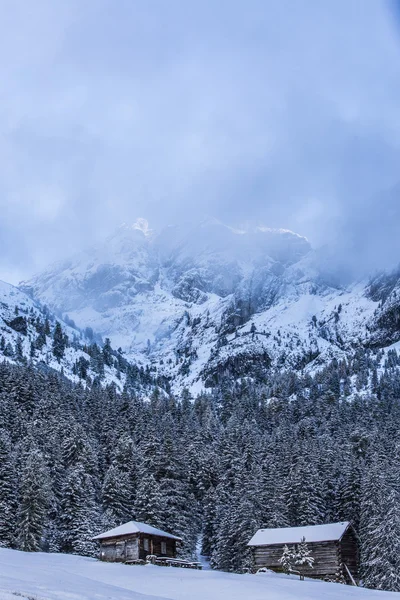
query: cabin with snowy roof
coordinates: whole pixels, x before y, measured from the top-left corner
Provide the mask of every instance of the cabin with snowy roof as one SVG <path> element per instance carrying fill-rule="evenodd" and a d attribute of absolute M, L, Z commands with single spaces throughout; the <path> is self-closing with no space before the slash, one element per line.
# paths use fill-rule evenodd
<path fill-rule="evenodd" d="M 148 555 L 168 557 L 169 558 L 175 558 L 178 543 L 181 542 L 181 538 L 147 524 L 130 520 L 129 522 L 98 535 L 92 538 L 100 543 L 100 560 L 112 562 L 123 562 L 132 563 L 144 561 Z"/>
<path fill-rule="evenodd" d="M 322 579 L 334 579 L 341 577 L 348 583 L 354 584 L 358 577 L 358 569 L 359 561 L 357 536 L 349 521 L 330 524 L 284 528 L 262 529 L 257 531 L 247 545 L 253 549 L 254 564 L 256 569 L 265 568 L 279 572 L 283 570 L 280 561 L 285 546 L 297 546 L 304 537 L 314 560 L 312 567 L 307 567 L 302 569 L 305 576 Z"/>

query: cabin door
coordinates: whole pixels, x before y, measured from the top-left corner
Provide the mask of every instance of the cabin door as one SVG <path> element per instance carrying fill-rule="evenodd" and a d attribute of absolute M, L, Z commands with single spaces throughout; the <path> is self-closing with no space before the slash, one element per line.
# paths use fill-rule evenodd
<path fill-rule="evenodd" d="M 138 539 L 132 539 L 134 540 L 130 540 L 126 541 L 125 550 L 125 560 L 129 561 L 132 560 L 138 560 L 139 558 L 139 546 Z"/>

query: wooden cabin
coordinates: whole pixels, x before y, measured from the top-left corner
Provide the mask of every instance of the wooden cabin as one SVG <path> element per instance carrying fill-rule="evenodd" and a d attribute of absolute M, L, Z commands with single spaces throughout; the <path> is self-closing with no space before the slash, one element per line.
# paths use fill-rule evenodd
<path fill-rule="evenodd" d="M 359 563 L 357 538 L 354 530 L 349 521 L 331 524 L 258 530 L 248 544 L 252 549 L 256 569 L 265 568 L 279 572 L 283 570 L 280 562 L 285 544 L 289 547 L 296 546 L 304 537 L 314 560 L 313 567 L 308 567 L 303 569 L 305 576 L 320 579 L 342 577 L 349 583 L 354 583 L 358 578 L 358 567 Z"/>
<path fill-rule="evenodd" d="M 138 562 L 146 559 L 146 555 L 152 555 L 173 558 L 176 556 L 177 543 L 181 542 L 181 538 L 147 524 L 130 520 L 129 522 L 98 535 L 92 538 L 100 543 L 100 560 L 112 562 Z"/>

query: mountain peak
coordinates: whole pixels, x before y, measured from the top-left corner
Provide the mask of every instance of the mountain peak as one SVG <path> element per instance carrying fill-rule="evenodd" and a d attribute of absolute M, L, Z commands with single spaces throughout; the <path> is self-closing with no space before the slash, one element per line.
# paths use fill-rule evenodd
<path fill-rule="evenodd" d="M 196 223 L 182 223 L 153 232 L 146 219 L 140 218 L 132 224 L 124 224 L 99 246 L 77 256 L 67 264 L 37 276 L 28 284 L 32 295 L 50 307 L 68 315 L 82 328 L 89 326 L 126 352 L 126 356 L 141 364 L 161 363 L 164 375 L 175 378 L 176 386 L 211 381 L 214 372 L 227 372 L 248 355 L 254 360 L 276 365 L 284 359 L 290 367 L 306 363 L 309 357 L 342 356 L 356 329 L 365 339 L 377 303 L 365 296 L 363 291 L 349 292 L 326 276 L 326 268 L 305 237 L 286 229 L 274 229 L 259 223 L 232 227 L 210 217 Z"/>
<path fill-rule="evenodd" d="M 146 236 L 150 235 L 153 231 L 149 228 L 149 224 L 148 221 L 144 218 L 140 217 L 135 220 L 132 226 L 132 229 L 134 229 L 142 231 Z"/>
<path fill-rule="evenodd" d="M 147 219 L 139 217 L 131 224 L 124 222 L 120 225 L 117 231 L 141 231 L 146 237 L 152 235 L 153 231 L 149 226 Z"/>

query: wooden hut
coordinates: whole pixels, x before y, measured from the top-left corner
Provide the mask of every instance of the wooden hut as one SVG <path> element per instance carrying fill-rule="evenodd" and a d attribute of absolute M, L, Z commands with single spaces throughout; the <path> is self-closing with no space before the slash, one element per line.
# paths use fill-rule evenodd
<path fill-rule="evenodd" d="M 147 524 L 135 521 L 131 521 L 120 526 L 98 535 L 92 538 L 100 543 L 100 560 L 114 562 L 138 562 L 146 559 L 147 555 L 163 556 L 173 558 L 176 556 L 176 551 L 177 543 L 181 541 L 181 538 Z"/>
<path fill-rule="evenodd" d="M 254 561 L 256 569 L 265 568 L 277 571 L 282 571 L 282 567 L 279 561 L 282 556 L 284 546 L 292 547 L 297 545 L 304 537 L 314 560 L 313 567 L 302 568 L 305 576 L 323 579 L 328 578 L 334 578 L 338 575 L 343 576 L 348 583 L 354 583 L 358 577 L 358 547 L 357 538 L 353 528 L 349 522 L 341 522 L 330 524 L 284 528 L 264 529 L 258 530 L 248 544 L 253 550 Z"/>

